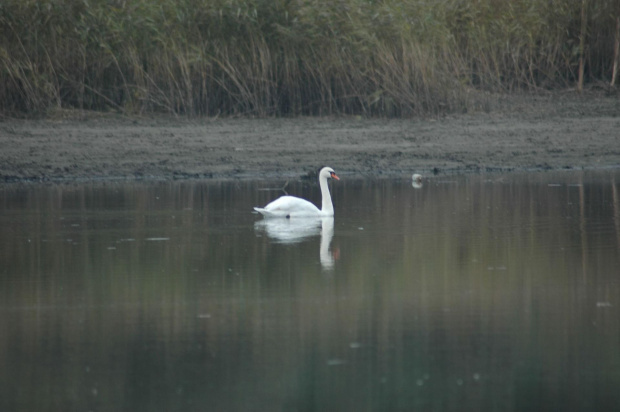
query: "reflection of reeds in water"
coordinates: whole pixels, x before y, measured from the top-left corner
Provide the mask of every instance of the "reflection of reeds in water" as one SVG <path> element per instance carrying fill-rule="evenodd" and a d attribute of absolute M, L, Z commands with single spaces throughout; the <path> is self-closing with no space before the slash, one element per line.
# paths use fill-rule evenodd
<path fill-rule="evenodd" d="M 193 184 L 115 185 L 99 187 L 52 187 L 3 197 L 0 257 L 5 272 L 0 293 L 0 363 L 13 382 L 0 388 L 0 407 L 20 396 L 19 404 L 62 405 L 74 402 L 78 409 L 87 409 L 94 398 L 119 406 L 146 403 L 154 409 L 173 409 L 180 395 L 198 405 L 219 405 L 221 409 L 247 409 L 260 398 L 270 410 L 286 404 L 297 410 L 312 396 L 318 409 L 359 410 L 366 405 L 388 408 L 395 398 L 407 406 L 443 400 L 442 409 L 507 409 L 536 394 L 549 402 L 559 401 L 554 387 L 569 388 L 560 401 L 569 405 L 618 385 L 617 328 L 617 254 L 609 252 L 608 242 L 618 240 L 618 229 L 601 225 L 615 216 L 613 187 L 583 182 L 581 186 L 539 184 L 535 179 L 520 183 L 459 179 L 444 184 L 432 179 L 416 191 L 408 183 L 343 181 L 336 193 L 336 238 L 343 253 L 332 275 L 317 271 L 317 242 L 304 242 L 288 247 L 255 236 L 251 208 L 261 195 L 249 184 Z M 149 237 L 166 237 L 170 240 L 147 242 Z"/>
<path fill-rule="evenodd" d="M 614 222 L 617 238 L 618 255 L 620 259 L 620 256 L 620 196 L 618 192 L 618 184 L 615 179 L 612 179 L 611 184 L 612 195 L 614 215 Z M 620 267 L 620 265 L 620 261 L 618 263 Z"/>
<path fill-rule="evenodd" d="M 352 114 L 396 116 L 424 113 L 463 112 L 489 104 L 483 92 L 503 92 L 521 89 L 540 90 L 577 84 L 577 80 L 608 82 L 615 73 L 618 11 L 614 2 L 536 1 L 502 2 L 491 0 L 472 2 L 457 1 L 359 2 L 352 0 L 333 2 L 303 1 L 207 1 L 135 0 L 119 2 L 48 2 L 5 0 L 0 17 L 0 66 L 5 80 L 0 87 L 0 111 L 38 113 L 68 108 L 121 111 L 127 113 L 158 112 L 195 115 L 244 114 L 265 116 Z"/>

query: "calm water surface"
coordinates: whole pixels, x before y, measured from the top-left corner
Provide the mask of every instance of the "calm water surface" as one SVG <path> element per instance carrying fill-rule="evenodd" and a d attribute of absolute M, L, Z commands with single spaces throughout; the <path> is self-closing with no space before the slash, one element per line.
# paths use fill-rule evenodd
<path fill-rule="evenodd" d="M 264 204 L 281 193 L 259 189 L 281 186 L 283 182 L 108 183 L 48 186 L 8 186 L 0 190 L 0 411 L 211 411 L 530 410 L 613 410 L 620 402 L 620 173 L 608 172 L 550 173 L 431 178 L 416 190 L 408 179 L 371 181 L 348 175 L 331 184 L 336 212 L 334 220 L 264 222 L 250 210 Z M 289 183 L 288 192 L 320 202 L 316 183 Z"/>

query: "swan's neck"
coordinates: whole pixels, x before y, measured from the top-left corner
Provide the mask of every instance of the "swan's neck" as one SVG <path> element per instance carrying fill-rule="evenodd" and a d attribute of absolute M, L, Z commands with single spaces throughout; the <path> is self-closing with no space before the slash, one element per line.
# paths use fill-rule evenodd
<path fill-rule="evenodd" d="M 323 214 L 332 215 L 334 211 L 330 193 L 327 181 L 327 178 L 321 177 L 319 180 L 322 197 L 322 207 L 321 211 Z"/>

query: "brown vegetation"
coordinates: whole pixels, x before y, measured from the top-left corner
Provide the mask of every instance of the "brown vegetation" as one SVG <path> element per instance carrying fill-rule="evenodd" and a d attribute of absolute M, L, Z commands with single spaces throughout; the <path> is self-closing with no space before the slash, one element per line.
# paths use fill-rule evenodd
<path fill-rule="evenodd" d="M 4 0 L 0 6 L 0 114 L 44 114 L 51 108 L 74 108 L 92 110 L 114 110 L 125 113 L 161 112 L 188 115 L 251 115 L 256 116 L 350 114 L 394 116 L 466 111 L 479 108 L 483 92 L 536 91 L 596 83 L 613 84 L 617 57 L 613 54 L 618 41 L 617 20 L 620 13 L 616 2 L 577 2 L 570 0 L 464 1 L 460 0 L 422 1 L 402 1 L 234 0 Z"/>

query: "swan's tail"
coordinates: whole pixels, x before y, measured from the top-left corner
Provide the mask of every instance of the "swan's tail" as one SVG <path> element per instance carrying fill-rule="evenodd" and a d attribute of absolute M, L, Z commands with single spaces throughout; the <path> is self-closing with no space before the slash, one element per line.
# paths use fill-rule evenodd
<path fill-rule="evenodd" d="M 269 211 L 264 208 L 254 207 L 254 210 L 259 213 L 265 217 L 273 217 L 278 215 L 273 213 Z"/>
<path fill-rule="evenodd" d="M 254 207 L 254 210 L 259 213 L 265 218 L 284 217 L 291 217 L 286 213 L 281 211 L 275 210 L 277 211 L 271 211 L 264 208 Z"/>

